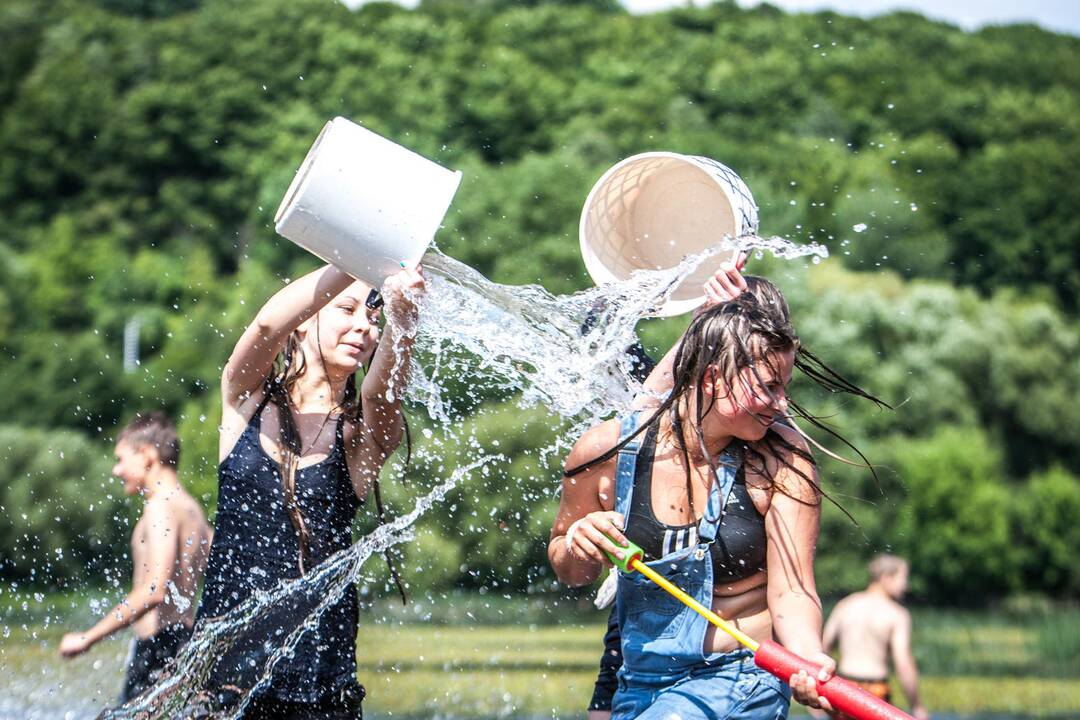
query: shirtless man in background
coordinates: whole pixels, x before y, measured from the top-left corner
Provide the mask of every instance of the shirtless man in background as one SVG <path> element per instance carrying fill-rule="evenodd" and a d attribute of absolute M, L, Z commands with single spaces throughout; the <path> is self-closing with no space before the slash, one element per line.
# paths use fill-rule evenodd
<path fill-rule="evenodd" d="M 86 632 L 65 634 L 60 644 L 59 653 L 66 658 L 75 657 L 118 630 L 131 625 L 136 635 L 120 700 L 125 703 L 152 686 L 158 673 L 190 637 L 195 614 L 194 598 L 205 569 L 212 533 L 200 505 L 181 485 L 178 478 L 179 443 L 174 423 L 160 411 L 138 416 L 121 431 L 116 444 L 113 474 L 123 481 L 126 496 L 141 495 L 145 501 L 143 512 L 132 533 L 133 582 L 131 593 Z"/>
<path fill-rule="evenodd" d="M 908 564 L 903 558 L 881 553 L 869 562 L 870 582 L 866 590 L 847 596 L 836 605 L 824 627 L 824 644 L 826 653 L 839 643 L 840 659 L 837 674 L 854 682 L 880 698 L 890 701 L 889 680 L 889 660 L 890 656 L 901 686 L 910 703 L 912 715 L 921 720 L 930 717 L 918 696 L 918 671 L 911 650 L 911 619 L 909 611 L 898 602 L 907 590 Z"/>

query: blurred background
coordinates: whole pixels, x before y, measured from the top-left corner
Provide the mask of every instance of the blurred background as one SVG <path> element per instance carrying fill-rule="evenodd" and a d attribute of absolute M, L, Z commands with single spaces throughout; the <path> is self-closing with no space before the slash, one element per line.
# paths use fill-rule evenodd
<path fill-rule="evenodd" d="M 793 393 L 869 456 L 879 473 L 826 460 L 820 469 L 829 495 L 818 552 L 818 585 L 828 603 L 865 584 L 867 558 L 887 549 L 911 560 L 916 642 L 929 707 L 968 717 L 1080 715 L 1080 319 L 1080 39 L 1031 24 L 958 26 L 908 11 L 861 17 L 722 2 L 633 15 L 615 1 L 424 0 L 412 8 L 373 2 L 350 8 L 332 0 L 5 0 L 0 6 L 0 658 L 42 718 L 73 670 L 52 659 L 60 632 L 118 601 L 129 584 L 128 538 L 139 507 L 109 475 L 114 434 L 136 411 L 160 407 L 178 418 L 182 441 L 181 480 L 214 511 L 220 367 L 260 303 L 318 262 L 273 232 L 272 216 L 298 164 L 327 118 L 342 114 L 465 175 L 437 245 L 496 281 L 572 292 L 590 285 L 578 252 L 577 220 L 588 189 L 611 164 L 640 151 L 664 150 L 715 157 L 743 175 L 761 209 L 762 233 L 826 244 L 832 257 L 817 266 L 752 257 L 747 272 L 768 275 L 786 292 L 803 343 L 851 379 L 898 407 L 893 412 L 825 396 L 797 376 Z M 603 613 L 555 584 L 544 553 L 559 481 L 558 467 L 533 453 L 555 438 L 549 417 L 493 397 L 484 410 L 459 420 L 514 459 L 504 472 L 472 480 L 421 522 L 418 540 L 400 550 L 415 602 L 395 609 L 380 564 L 371 562 L 359 645 L 373 714 L 560 717 L 583 711 L 601 649 Z M 392 508 L 401 512 L 430 480 L 454 465 L 412 464 L 405 485 L 392 468 L 383 475 Z M 84 662 L 101 703 L 113 697 L 123 650 L 118 640 Z M 687 322 L 678 318 L 639 326 L 645 345 L 659 357 Z M 412 409 L 414 432 L 428 422 L 421 407 Z"/>

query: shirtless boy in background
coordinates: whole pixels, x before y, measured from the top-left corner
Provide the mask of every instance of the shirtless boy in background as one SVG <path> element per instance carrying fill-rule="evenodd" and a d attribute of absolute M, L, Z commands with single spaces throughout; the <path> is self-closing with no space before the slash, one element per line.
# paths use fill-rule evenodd
<path fill-rule="evenodd" d="M 898 602 L 907 590 L 908 564 L 903 558 L 881 553 L 869 562 L 870 582 L 866 590 L 847 596 L 836 605 L 824 627 L 824 644 L 826 653 L 839 644 L 840 658 L 837 674 L 854 682 L 881 698 L 889 701 L 889 662 L 890 656 L 901 686 L 910 703 L 912 715 L 921 720 L 929 717 L 918 696 L 918 671 L 911 650 L 911 619 L 909 611 Z"/>
<path fill-rule="evenodd" d="M 115 449 L 116 463 L 111 473 L 124 482 L 124 491 L 127 496 L 141 495 L 145 502 L 142 514 L 132 533 L 133 582 L 131 593 L 89 630 L 66 634 L 60 644 L 59 653 L 66 658 L 75 657 L 118 630 L 131 625 L 136 635 L 128 666 L 121 702 L 133 699 L 153 684 L 158 673 L 190 637 L 195 614 L 194 598 L 205 569 L 212 533 L 200 505 L 181 485 L 178 478 L 179 443 L 174 423 L 160 411 L 137 416 L 120 432 Z"/>

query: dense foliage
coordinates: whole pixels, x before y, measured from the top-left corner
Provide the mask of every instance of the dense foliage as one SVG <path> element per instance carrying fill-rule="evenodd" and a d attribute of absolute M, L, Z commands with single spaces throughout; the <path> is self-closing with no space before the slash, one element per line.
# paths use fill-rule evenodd
<path fill-rule="evenodd" d="M 636 18 L 607 3 L 428 0 L 412 11 L 377 2 L 352 11 L 332 0 L 162 2 L 6 0 L 0 7 L 0 419 L 0 503 L 8 521 L 0 545 L 0 575 L 42 584 L 60 583 L 121 564 L 127 526 L 108 480 L 108 443 L 118 424 L 137 409 L 161 406 L 181 417 L 184 478 L 212 505 L 216 459 L 217 381 L 231 344 L 260 302 L 314 262 L 272 232 L 272 214 L 300 159 L 326 118 L 343 114 L 466 174 L 439 245 L 501 283 L 537 282 L 562 293 L 588 284 L 577 250 L 576 219 L 590 184 L 612 163 L 637 151 L 664 149 L 716 157 L 741 172 L 761 205 L 764 231 L 828 243 L 835 258 L 812 270 L 767 262 L 757 264 L 789 292 L 800 332 L 810 348 L 899 407 L 894 413 L 818 395 L 800 379 L 795 389 L 880 465 L 877 475 L 827 461 L 825 485 L 860 524 L 829 508 L 820 545 L 820 584 L 832 593 L 863 582 L 862 560 L 887 546 L 913 558 L 917 593 L 927 599 L 974 601 L 1019 591 L 1066 595 L 1080 591 L 1075 518 L 1080 514 L 1080 364 L 1080 219 L 1080 40 L 1023 25 L 966 32 L 906 12 L 868 20 L 823 13 L 788 16 L 766 5 L 747 11 L 730 2 Z M 558 474 L 530 453 L 545 441 L 546 418 L 504 404 L 466 420 L 514 459 L 509 483 L 478 477 L 406 549 L 414 585 L 545 589 L 551 577 L 543 554 Z M 142 364 L 136 373 L 122 372 L 122 328 L 133 317 L 140 322 Z M 418 486 L 454 464 L 416 466 L 409 486 L 392 484 L 395 507 L 405 507 Z M 670 345 L 681 328 L 675 320 L 643 328 L 654 350 Z"/>

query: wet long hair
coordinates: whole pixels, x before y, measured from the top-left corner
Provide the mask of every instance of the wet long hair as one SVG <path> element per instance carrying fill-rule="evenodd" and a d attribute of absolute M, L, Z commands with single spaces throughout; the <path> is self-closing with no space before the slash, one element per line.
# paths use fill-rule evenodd
<path fill-rule="evenodd" d="M 305 574 L 305 561 L 308 556 L 312 538 L 297 498 L 296 478 L 300 457 L 303 452 L 300 433 L 296 424 L 291 391 L 308 366 L 299 332 L 294 329 L 263 383 L 267 399 L 277 407 L 279 432 L 278 442 L 280 455 L 279 467 L 286 510 L 297 534 L 299 546 L 298 564 L 301 574 Z M 328 413 L 327 418 L 338 409 L 346 421 L 355 424 L 363 423 L 362 399 L 357 387 L 355 372 L 347 378 L 342 401 Z M 378 524 L 386 523 L 385 507 L 382 500 L 378 473 L 374 473 L 372 484 L 376 505 Z M 407 598 L 402 581 L 389 552 L 385 551 L 384 557 L 404 605 Z M 411 460 L 411 439 L 406 418 L 402 411 L 406 444 L 405 469 Z M 325 371 L 325 365 L 318 339 L 318 314 L 313 323 L 321 362 Z"/>
<path fill-rule="evenodd" d="M 877 478 L 876 472 L 872 464 L 858 448 L 793 399 L 789 393 L 788 398 L 789 416 L 783 420 L 810 443 L 832 458 L 845 463 L 865 467 Z M 809 379 L 830 394 L 847 394 L 867 400 L 884 409 L 892 409 L 891 405 L 863 389 L 839 373 L 814 354 L 800 341 L 795 352 L 794 367 L 802 372 Z M 790 325 L 790 312 L 785 298 L 777 286 L 767 279 L 759 276 L 746 275 L 745 279 L 747 286 L 746 292 L 754 296 L 767 312 L 775 313 L 781 322 Z M 853 462 L 827 449 L 799 427 L 794 418 L 801 419 L 838 440 L 860 457 L 860 462 Z M 846 514 L 846 510 L 838 505 Z"/>
<path fill-rule="evenodd" d="M 693 500 L 689 439 L 695 439 L 697 447 L 711 467 L 717 466 L 707 447 L 702 432 L 703 420 L 716 403 L 716 396 L 704 393 L 705 379 L 710 377 L 731 392 L 741 380 L 743 371 L 748 370 L 761 388 L 754 391 L 769 393 L 760 371 L 764 365 L 775 375 L 780 374 L 776 362 L 780 353 L 794 352 L 796 366 L 829 392 L 848 392 L 883 405 L 882 401 L 859 388 L 804 349 L 792 325 L 786 300 L 776 286 L 764 278 L 747 276 L 747 292 L 703 312 L 692 321 L 676 350 L 671 391 L 648 420 L 606 452 L 578 466 L 565 470 L 569 477 L 614 457 L 635 437 L 667 414 L 675 443 L 683 459 L 690 512 L 696 517 Z M 748 468 L 766 479 L 772 488 L 805 503 L 809 503 L 775 482 L 775 473 L 769 462 L 770 456 L 781 466 L 792 471 L 818 494 L 823 493 L 816 478 L 801 467 L 804 462 L 813 468 L 814 460 L 807 450 L 793 443 L 772 426 L 761 440 L 741 443 L 744 462 Z M 803 419 L 835 436 L 841 437 L 788 398 L 790 414 Z M 790 417 L 778 420 L 802 434 Z M 692 407 L 694 416 L 686 417 L 686 411 Z M 850 447 L 855 447 L 841 438 Z"/>

